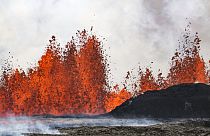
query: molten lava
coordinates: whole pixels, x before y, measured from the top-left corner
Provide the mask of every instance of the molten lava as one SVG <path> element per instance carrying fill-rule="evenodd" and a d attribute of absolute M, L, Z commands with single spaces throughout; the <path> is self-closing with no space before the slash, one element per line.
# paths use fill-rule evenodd
<path fill-rule="evenodd" d="M 73 38 L 63 49 L 57 43 L 54 35 L 46 49 L 45 53 L 38 62 L 38 66 L 34 68 L 31 68 L 26 72 L 22 70 L 18 69 L 11 70 L 11 67 L 6 67 L 3 72 L 0 84 L 0 117 L 9 113 L 17 115 L 51 114 L 55 115 L 72 114 L 99 114 L 111 111 L 117 106 L 133 96 L 137 91 L 137 95 L 149 90 L 157 90 L 181 83 L 196 83 L 194 82 L 209 83 L 210 77 L 206 69 L 206 65 L 199 53 L 200 49 L 200 40 L 197 33 L 192 36 L 188 28 L 185 31 L 182 42 L 180 41 L 179 47 L 172 58 L 171 66 L 167 76 L 163 77 L 162 73 L 158 74 L 157 79 L 153 76 L 152 71 L 149 67 L 143 72 L 141 69 L 139 73 L 138 83 L 135 82 L 134 90 L 127 90 L 125 83 L 123 89 L 120 89 L 117 84 L 110 92 L 108 82 L 108 73 L 106 57 L 102 48 L 102 46 L 97 37 L 93 35 L 88 35 L 86 31 L 78 32 L 76 40 Z M 130 72 L 127 73 L 126 80 L 130 79 Z"/>
<path fill-rule="evenodd" d="M 158 84 L 157 84 L 155 79 L 153 75 L 152 76 L 152 71 L 148 68 L 147 67 L 145 72 L 146 73 L 144 73 L 140 71 L 140 81 L 139 79 L 141 91 L 155 90 L 159 89 L 159 88 Z"/>
<path fill-rule="evenodd" d="M 199 38 L 197 32 L 195 35 L 191 35 L 190 28 L 190 26 L 188 25 L 183 36 L 183 40 L 179 42 L 179 48 L 175 53 L 171 60 L 172 60 L 171 67 L 167 76 L 168 77 L 163 77 L 161 72 L 158 75 L 158 79 L 156 80 L 152 74 L 152 71 L 148 68 L 147 67 L 145 72 L 140 71 L 140 78 L 139 82 L 140 86 L 140 92 L 143 92 L 149 90 L 158 90 L 166 88 L 170 86 L 179 84 L 184 83 L 193 83 L 197 82 L 202 83 L 209 83 L 209 79 L 204 60 L 203 59 L 200 55 L 199 53 L 200 49 L 200 44 L 201 40 Z"/>
<path fill-rule="evenodd" d="M 131 93 L 129 92 L 124 88 L 121 90 L 120 90 L 118 85 L 116 85 L 115 87 L 114 85 L 114 90 L 107 93 L 105 101 L 105 108 L 107 112 L 109 112 L 116 108 L 116 106 L 119 106 L 120 105 L 128 99 L 132 97 Z"/>
<path fill-rule="evenodd" d="M 45 53 L 38 62 L 38 67 L 29 69 L 27 74 L 23 71 L 17 69 L 11 72 L 4 71 L 1 84 L 0 93 L 0 101 L 1 99 L 0 110 L 0 114 L 12 113 L 18 115 L 50 114 L 58 115 L 65 114 L 97 114 L 106 112 L 106 109 L 104 108 L 107 82 L 106 65 L 105 57 L 101 48 L 101 44 L 95 36 L 89 36 L 84 29 L 84 31 L 78 33 L 78 37 L 77 41 L 73 39 L 68 43 L 64 49 L 60 48 L 60 45 L 56 43 L 55 37 L 53 35 L 47 48 Z M 75 46 L 80 46 L 78 51 Z"/>

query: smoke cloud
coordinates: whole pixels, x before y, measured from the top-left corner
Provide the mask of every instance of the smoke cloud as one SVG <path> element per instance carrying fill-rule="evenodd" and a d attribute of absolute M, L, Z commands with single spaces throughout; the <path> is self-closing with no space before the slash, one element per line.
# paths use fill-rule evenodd
<path fill-rule="evenodd" d="M 51 35 L 56 35 L 59 42 L 63 45 L 73 36 L 77 30 L 87 29 L 89 31 L 92 25 L 95 34 L 99 35 L 99 38 L 105 38 L 104 42 L 105 46 L 104 46 L 110 56 L 112 75 L 111 80 L 119 83 L 126 76 L 126 72 L 141 65 L 143 67 L 150 66 L 154 68 L 154 71 L 161 69 L 165 72 L 168 70 L 170 58 L 175 50 L 177 46 L 180 35 L 189 21 L 193 24 L 191 27 L 193 32 L 199 32 L 202 42 L 201 51 L 204 59 L 208 59 L 210 50 L 208 45 L 210 42 L 210 24 L 208 23 L 210 18 L 210 2 L 207 0 L 125 0 L 79 0 L 77 1 L 71 0 L 0 0 L 0 53 L 2 61 L 9 56 L 8 51 L 14 58 L 14 64 L 24 68 L 26 68 L 36 63 L 44 51 L 45 46 L 46 46 Z"/>
<path fill-rule="evenodd" d="M 59 132 L 58 128 L 69 128 L 88 126 L 139 126 L 147 126 L 159 124 L 163 123 L 163 121 L 161 121 L 150 119 L 143 118 L 141 119 L 116 119 L 111 117 L 107 118 L 103 117 L 97 118 L 77 118 L 79 117 L 73 118 L 75 117 L 69 118 L 49 118 L 38 116 L 40 117 L 14 117 L 0 118 L 0 134 L 3 135 L 10 135 L 21 136 L 28 133 L 45 134 L 52 134 L 56 135 L 61 134 L 65 134 Z"/>
<path fill-rule="evenodd" d="M 47 134 L 60 134 L 58 130 L 50 128 L 49 124 L 47 124 L 47 122 L 42 121 L 42 119 L 33 118 L 27 117 L 8 117 L 6 118 L 0 118 L 0 134 L 3 135 L 9 135 L 22 136 L 23 134 L 30 133 Z"/>

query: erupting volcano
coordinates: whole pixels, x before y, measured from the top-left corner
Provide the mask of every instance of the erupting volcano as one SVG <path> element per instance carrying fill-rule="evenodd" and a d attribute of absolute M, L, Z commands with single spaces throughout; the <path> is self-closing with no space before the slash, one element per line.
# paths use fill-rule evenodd
<path fill-rule="evenodd" d="M 123 94 L 120 91 L 116 92 L 108 92 L 107 89 L 108 88 L 107 77 L 108 70 L 106 57 L 102 48 L 101 41 L 100 43 L 95 35 L 89 35 L 85 30 L 77 33 L 77 38 L 68 42 L 65 48 L 61 48 L 59 44 L 57 44 L 55 36 L 52 36 L 49 44 L 46 49 L 45 53 L 38 62 L 38 66 L 34 68 L 30 68 L 28 72 L 18 69 L 13 70 L 9 67 L 5 67 L 4 70 L 1 82 L 0 95 L 1 104 L 0 105 L 0 113 L 3 115 L 10 113 L 18 115 L 51 114 L 55 115 L 72 114 L 100 114 L 110 110 L 108 103 L 114 99 L 118 99 L 114 104 L 111 109 L 125 101 L 127 99 L 131 97 L 129 92 L 122 90 Z M 119 96 L 124 95 L 126 96 Z"/>
<path fill-rule="evenodd" d="M 26 72 L 20 69 L 14 69 L 10 67 L 4 67 L 0 87 L 0 114 L 3 116 L 9 113 L 17 115 L 34 115 L 51 114 L 55 115 L 72 114 L 102 114 L 110 111 L 134 95 L 150 90 L 158 90 L 166 88 L 170 86 L 185 83 L 193 83 L 197 82 L 209 84 L 210 76 L 209 78 L 205 62 L 199 53 L 200 49 L 200 40 L 197 33 L 193 36 L 190 31 L 190 26 L 187 26 L 183 35 L 183 39 L 179 41 L 179 47 L 175 53 L 171 60 L 171 66 L 167 77 L 163 77 L 161 72 L 159 73 L 157 79 L 154 77 L 150 68 L 146 68 L 145 72 L 140 69 L 138 80 L 132 85 L 135 91 L 126 89 L 126 83 L 122 89 L 117 85 L 110 89 L 108 82 L 108 77 L 109 71 L 106 54 L 104 52 L 102 44 L 95 35 L 90 35 L 85 31 L 78 31 L 76 38 L 72 38 L 63 49 L 57 42 L 55 36 L 53 36 L 48 45 L 44 54 L 38 62 L 38 66 L 31 68 Z M 129 71 L 126 79 L 130 78 Z"/>
<path fill-rule="evenodd" d="M 153 76 L 151 68 L 150 70 L 148 67 L 144 73 L 140 68 L 139 76 L 140 75 L 139 83 L 140 85 L 140 92 L 142 92 L 150 90 L 157 90 L 164 89 L 171 86 L 184 83 L 196 83 L 196 82 L 200 83 L 204 83 L 208 84 L 209 82 L 209 78 L 208 73 L 207 66 L 202 58 L 199 53 L 200 49 L 200 43 L 201 41 L 199 37 L 197 32 L 193 35 L 190 30 L 190 25 L 188 25 L 185 29 L 182 39 L 179 42 L 179 46 L 171 60 L 171 66 L 168 73 L 167 77 L 163 77 L 161 72 L 160 74 L 159 72 L 157 79 Z"/>

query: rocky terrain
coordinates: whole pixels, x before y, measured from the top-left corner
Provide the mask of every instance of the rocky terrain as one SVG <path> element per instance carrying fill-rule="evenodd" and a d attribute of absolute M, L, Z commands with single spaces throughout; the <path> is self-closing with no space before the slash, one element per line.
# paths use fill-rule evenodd
<path fill-rule="evenodd" d="M 134 98 L 132 98 L 128 100 L 121 105 L 119 106 L 109 113 L 109 115 L 120 118 L 131 118 L 142 117 L 165 118 L 210 118 L 210 86 L 205 84 L 197 83 L 199 84 L 182 84 L 170 87 L 169 88 L 157 91 L 148 91 Z"/>
<path fill-rule="evenodd" d="M 148 126 L 85 126 L 65 128 L 57 128 L 62 135 L 67 135 L 71 136 L 80 135 L 80 136 L 84 135 L 99 136 L 97 135 L 114 136 L 171 136 L 169 135 L 178 136 L 210 136 L 210 87 L 209 85 L 198 83 L 200 84 L 184 84 L 173 86 L 163 90 L 155 91 L 149 91 L 134 98 L 128 100 L 109 113 L 105 115 L 106 117 L 125 118 L 141 118 L 147 117 L 159 120 L 163 120 L 161 124 L 152 125 Z M 43 136 L 43 134 L 26 134 L 24 135 L 39 136 Z"/>
<path fill-rule="evenodd" d="M 59 130 L 62 134 L 60 135 L 71 136 L 78 136 L 76 135 L 83 136 L 89 135 L 92 136 L 171 136 L 169 135 L 178 136 L 210 136 L 210 121 L 208 120 L 198 120 L 194 121 L 190 121 L 174 122 L 170 122 L 162 124 L 150 126 L 142 127 L 113 127 L 115 126 L 107 127 L 87 127 L 67 128 L 60 128 Z M 27 134 L 25 135 L 36 136 L 47 136 L 47 135 L 39 134 Z M 49 135 L 49 136 L 53 136 L 51 135 Z"/>

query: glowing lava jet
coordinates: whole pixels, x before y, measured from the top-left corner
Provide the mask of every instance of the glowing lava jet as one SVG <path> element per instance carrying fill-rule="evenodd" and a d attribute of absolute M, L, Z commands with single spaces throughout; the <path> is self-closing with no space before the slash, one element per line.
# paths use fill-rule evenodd
<path fill-rule="evenodd" d="M 190 29 L 190 25 L 188 25 L 183 35 L 183 39 L 179 42 L 179 47 L 172 58 L 171 67 L 167 76 L 168 77 L 163 77 L 161 72 L 158 75 L 157 81 L 155 78 L 152 74 L 152 71 L 148 68 L 147 67 L 145 72 L 140 71 L 140 77 L 139 81 L 140 87 L 140 92 L 142 92 L 150 90 L 159 90 L 171 86 L 183 83 L 197 83 L 195 82 L 204 83 L 209 83 L 209 79 L 208 74 L 205 63 L 203 59 L 200 55 L 199 53 L 200 49 L 200 43 L 201 41 L 197 33 L 194 35 L 191 34 Z"/>
<path fill-rule="evenodd" d="M 46 49 L 45 53 L 38 62 L 38 66 L 34 68 L 29 69 L 27 73 L 18 69 L 8 72 L 7 67 L 3 73 L 0 91 L 0 113 L 3 115 L 7 113 L 12 113 L 16 115 L 52 114 L 56 115 L 67 114 L 97 114 L 106 112 L 104 104 L 105 101 L 107 81 L 106 66 L 106 60 L 101 48 L 101 44 L 95 36 L 89 36 L 85 30 L 77 34 L 77 39 L 69 42 L 64 49 L 60 48 L 60 45 L 56 43 L 55 35 L 53 36 L 48 47 Z M 79 50 L 77 50 L 77 46 L 79 46 Z"/>
<path fill-rule="evenodd" d="M 193 83 L 198 82 L 205 83 L 209 83 L 209 78 L 203 58 L 199 55 L 200 47 L 200 40 L 197 33 L 192 36 L 188 26 L 185 30 L 183 37 L 179 44 L 179 47 L 172 58 L 171 67 L 167 76 L 163 78 L 162 73 L 159 73 L 157 79 L 153 76 L 151 69 L 147 68 L 144 72 L 140 69 L 138 80 L 134 87 L 135 91 L 126 89 L 126 86 L 121 90 L 117 84 L 112 90 L 108 90 L 108 75 L 107 60 L 101 44 L 96 36 L 87 34 L 85 30 L 77 33 L 76 39 L 73 38 L 64 48 L 61 48 L 59 44 L 57 44 L 55 36 L 52 36 L 50 43 L 47 47 L 45 53 L 38 62 L 38 66 L 34 68 L 30 68 L 27 72 L 19 69 L 10 70 L 12 69 L 9 67 L 5 67 L 2 76 L 0 84 L 0 115 L 3 116 L 9 113 L 17 115 L 34 115 L 51 114 L 55 115 L 76 114 L 99 114 L 111 111 L 112 110 L 134 95 L 150 90 L 159 90 L 174 85 L 182 83 Z"/>

